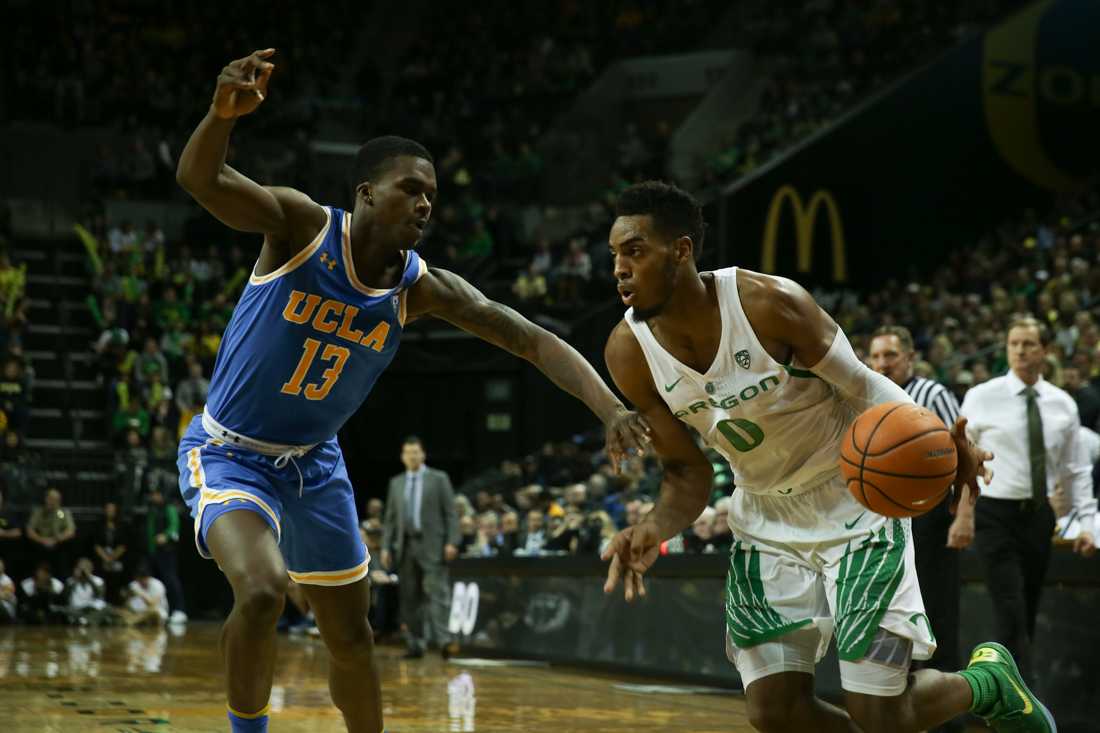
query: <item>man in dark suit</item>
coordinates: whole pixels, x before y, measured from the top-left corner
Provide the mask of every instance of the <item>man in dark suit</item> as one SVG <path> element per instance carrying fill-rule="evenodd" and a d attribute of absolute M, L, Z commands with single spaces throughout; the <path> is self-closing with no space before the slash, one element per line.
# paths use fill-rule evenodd
<path fill-rule="evenodd" d="M 404 441 L 400 458 L 407 469 L 390 480 L 384 522 L 382 562 L 386 568 L 398 567 L 401 619 L 407 630 L 407 658 L 423 657 L 426 633 L 430 628 L 430 638 L 439 645 L 445 658 L 457 650 L 448 632 L 450 587 L 446 564 L 457 557 L 460 534 L 451 481 L 445 472 L 426 467 L 424 448 L 419 438 L 411 436 Z"/>

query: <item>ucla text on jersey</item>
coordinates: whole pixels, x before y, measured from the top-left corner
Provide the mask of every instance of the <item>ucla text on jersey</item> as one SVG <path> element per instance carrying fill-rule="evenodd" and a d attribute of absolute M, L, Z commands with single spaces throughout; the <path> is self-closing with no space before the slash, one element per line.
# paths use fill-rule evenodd
<path fill-rule="evenodd" d="M 332 437 L 363 402 L 376 381 L 395 355 L 404 325 L 406 290 L 426 272 L 426 265 L 413 250 L 407 253 L 403 273 L 397 287 L 381 290 L 365 286 L 355 274 L 350 245 L 351 214 L 335 207 L 325 207 L 326 224 L 312 242 L 278 270 L 263 276 L 252 274 L 226 330 L 216 359 L 207 408 L 213 418 L 228 429 L 259 440 L 286 445 L 316 444 Z"/>

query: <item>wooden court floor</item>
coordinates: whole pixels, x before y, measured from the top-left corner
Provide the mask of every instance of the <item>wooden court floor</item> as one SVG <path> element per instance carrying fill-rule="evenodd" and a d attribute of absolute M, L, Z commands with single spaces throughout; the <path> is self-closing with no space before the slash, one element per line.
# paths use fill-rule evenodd
<path fill-rule="evenodd" d="M 60 732 L 107 733 L 227 732 L 217 640 L 220 626 L 210 623 L 191 623 L 184 631 L 156 630 L 0 627 L 0 733 Z M 441 733 L 448 732 L 511 733 L 531 731 L 578 732 L 641 732 L 740 733 L 750 731 L 740 694 L 726 691 L 664 691 L 647 687 L 661 681 L 580 672 L 545 666 L 488 666 L 472 660 L 444 662 L 435 654 L 416 661 L 401 660 L 401 648 L 385 646 L 378 648 L 387 728 L 390 733 Z M 313 637 L 281 637 L 272 700 L 272 732 L 344 731 L 339 713 L 331 706 L 327 685 L 327 658 L 322 643 Z"/>

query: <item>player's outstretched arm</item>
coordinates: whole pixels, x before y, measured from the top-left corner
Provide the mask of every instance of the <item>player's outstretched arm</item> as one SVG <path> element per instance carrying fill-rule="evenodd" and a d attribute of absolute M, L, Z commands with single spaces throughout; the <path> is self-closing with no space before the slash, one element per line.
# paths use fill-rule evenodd
<path fill-rule="evenodd" d="M 272 263 L 277 267 L 313 238 L 325 221 L 324 210 L 304 194 L 293 189 L 262 186 L 226 164 L 229 139 L 237 119 L 256 110 L 266 97 L 269 79 L 275 67 L 269 60 L 275 49 L 265 49 L 233 61 L 224 68 L 218 78 L 213 101 L 207 114 L 194 131 L 181 154 L 177 169 L 177 182 L 209 212 L 229 227 L 241 231 L 267 235 L 266 246 L 279 261 Z"/>
<path fill-rule="evenodd" d="M 409 291 L 407 310 L 409 318 L 428 315 L 440 318 L 535 365 L 560 388 L 584 402 L 607 428 L 607 451 L 617 471 L 621 460 L 631 454 L 644 452 L 649 442 L 648 427 L 635 413 L 628 411 L 609 389 L 592 366 L 571 346 L 545 329 L 533 323 L 508 306 L 489 299 L 462 277 L 441 268 L 431 268 Z"/>
<path fill-rule="evenodd" d="M 707 505 L 713 482 L 713 468 L 683 424 L 673 415 L 656 391 L 643 353 L 628 325 L 621 321 L 611 334 L 605 349 L 605 359 L 612 377 L 619 389 L 641 414 L 650 426 L 654 450 L 662 464 L 663 474 L 659 497 L 652 511 L 637 525 L 621 531 L 612 540 L 601 558 L 611 561 L 604 592 L 612 592 L 621 578 L 624 584 L 626 601 L 645 593 L 642 576 L 656 559 L 660 543 L 676 535 L 695 521 Z"/>

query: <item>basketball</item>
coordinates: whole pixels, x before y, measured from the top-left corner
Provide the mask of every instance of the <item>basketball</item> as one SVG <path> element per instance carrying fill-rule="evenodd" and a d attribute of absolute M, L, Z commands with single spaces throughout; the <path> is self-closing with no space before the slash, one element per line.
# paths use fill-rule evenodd
<path fill-rule="evenodd" d="M 876 405 L 862 413 L 847 430 L 842 440 L 839 465 L 849 490 L 859 503 L 872 511 L 885 516 L 898 518 L 920 515 L 935 507 L 946 495 L 955 479 L 958 459 L 955 443 L 947 427 L 933 412 L 909 402 L 890 402 Z"/>

